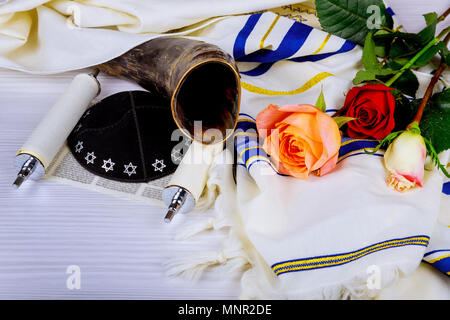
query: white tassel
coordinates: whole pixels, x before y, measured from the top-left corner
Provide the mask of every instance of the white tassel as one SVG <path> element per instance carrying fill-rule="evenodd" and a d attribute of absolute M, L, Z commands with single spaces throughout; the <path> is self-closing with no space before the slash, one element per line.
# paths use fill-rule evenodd
<path fill-rule="evenodd" d="M 227 220 L 220 216 L 216 218 L 210 217 L 199 222 L 196 222 L 189 224 L 185 227 L 175 236 L 175 240 L 185 240 L 204 231 L 219 230 L 225 227 L 230 227 L 231 225 Z"/>
<path fill-rule="evenodd" d="M 230 154 L 226 149 L 225 151 L 217 155 L 214 160 L 208 173 L 208 177 L 206 186 L 196 205 L 196 211 L 202 211 L 208 209 L 213 205 L 220 193 L 220 187 L 219 187 L 224 175 L 227 174 L 224 170 L 228 170 L 221 165 L 225 163 L 230 163 Z"/>
<path fill-rule="evenodd" d="M 214 252 L 201 253 L 187 257 L 169 260 L 165 265 L 167 270 L 166 273 L 169 276 L 180 276 L 189 280 L 198 280 L 207 268 L 219 265 L 223 265 L 230 261 L 230 264 L 227 268 L 229 272 L 240 270 L 250 263 L 248 257 L 242 247 L 241 243 L 235 237 L 229 237 L 224 245 L 224 249 L 222 251 Z"/>
<path fill-rule="evenodd" d="M 175 240 L 185 240 L 201 232 L 209 230 L 214 229 L 215 222 L 215 218 L 211 217 L 199 222 L 192 223 L 184 227 L 183 228 L 179 234 L 175 236 Z"/>
<path fill-rule="evenodd" d="M 191 280 L 198 280 L 207 268 L 220 265 L 226 265 L 227 272 L 232 272 L 243 269 L 249 265 L 249 259 L 242 247 L 242 243 L 235 237 L 229 236 L 224 245 L 224 250 L 217 252 L 213 252 L 201 253 L 187 257 L 171 259 L 165 264 L 167 276 L 179 276 Z M 232 209 L 226 206 L 226 200 L 223 194 L 218 195 L 220 190 L 219 185 L 224 176 L 231 174 L 231 169 L 223 166 L 213 166 L 210 171 L 207 188 L 202 195 L 202 200 L 198 207 L 206 207 L 215 200 L 215 210 L 218 216 L 216 218 L 210 217 L 200 222 L 193 223 L 184 228 L 176 237 L 177 240 L 184 240 L 203 231 L 210 230 L 216 230 L 231 226 L 232 222 L 229 214 Z M 228 152 L 224 152 L 218 161 L 224 161 L 231 156 Z"/>
<path fill-rule="evenodd" d="M 173 277 L 176 276 L 180 276 L 188 280 L 194 281 L 198 280 L 206 269 L 214 265 L 220 265 L 226 263 L 228 259 L 223 251 L 218 252 L 214 252 L 202 253 L 188 257 L 180 258 L 171 260 L 165 265 L 167 269 L 166 274 Z"/>
<path fill-rule="evenodd" d="M 242 256 L 234 258 L 229 260 L 225 266 L 227 274 L 228 273 L 232 273 L 245 271 L 246 269 L 250 267 L 250 264 L 248 258 L 246 257 L 244 252 L 242 252 Z"/>
<path fill-rule="evenodd" d="M 196 204 L 195 212 L 196 211 L 203 211 L 209 209 L 214 203 L 216 199 L 219 194 L 219 190 L 218 186 L 214 183 L 212 183 L 209 178 L 206 186 Z"/>

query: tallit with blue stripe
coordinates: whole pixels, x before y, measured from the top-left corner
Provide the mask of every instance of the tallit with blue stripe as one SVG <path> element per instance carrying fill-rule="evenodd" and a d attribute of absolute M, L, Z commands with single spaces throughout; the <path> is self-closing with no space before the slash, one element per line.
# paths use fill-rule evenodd
<path fill-rule="evenodd" d="M 222 40 L 217 39 L 215 43 L 232 52 L 240 71 L 242 84 L 241 108 L 237 128 L 233 137 L 237 161 L 234 187 L 218 184 L 221 190 L 235 190 L 235 194 L 223 195 L 217 209 L 219 216 L 235 208 L 243 224 L 234 226 L 252 245 L 250 251 L 262 258 L 252 261 L 252 268 L 245 273 L 242 283 L 245 296 L 260 298 L 295 298 L 336 297 L 347 288 L 358 286 L 361 297 L 374 297 L 378 292 L 365 287 L 370 267 L 379 267 L 382 277 L 382 288 L 394 282 L 398 273 L 409 274 L 418 267 L 428 247 L 433 241 L 433 234 L 439 210 L 443 184 L 442 177 L 437 171 L 427 172 L 425 187 L 403 195 L 388 188 L 385 182 L 386 173 L 383 163 L 384 149 L 370 155 L 364 151 L 375 147 L 379 141 L 343 137 L 336 170 L 323 177 L 311 176 L 305 181 L 280 174 L 264 150 L 256 129 L 256 116 L 270 104 L 314 104 L 322 87 L 329 115 L 334 114 L 344 103 L 345 95 L 352 86 L 351 80 L 360 68 L 361 48 L 353 43 L 309 26 L 268 12 L 234 18 L 241 25 Z M 446 257 L 432 262 L 437 268 L 447 262 Z M 432 258 L 444 251 L 436 251 L 428 256 Z M 224 28 L 233 24 L 223 20 Z M 234 32 L 235 37 L 232 45 L 229 40 Z M 422 83 L 419 92 L 424 90 Z"/>

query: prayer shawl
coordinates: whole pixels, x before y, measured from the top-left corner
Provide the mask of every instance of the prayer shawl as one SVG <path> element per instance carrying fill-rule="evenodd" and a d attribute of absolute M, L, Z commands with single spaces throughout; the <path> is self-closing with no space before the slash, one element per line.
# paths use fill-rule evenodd
<path fill-rule="evenodd" d="M 229 228 L 229 237 L 222 251 L 174 260 L 167 264 L 169 274 L 183 274 L 195 279 L 208 265 L 223 264 L 231 270 L 242 270 L 242 298 L 372 298 L 402 275 L 410 275 L 423 259 L 445 273 L 450 271 L 449 213 L 448 192 L 448 182 L 443 186 L 443 177 L 437 170 L 426 172 L 424 187 L 402 194 L 388 188 L 385 182 L 386 172 L 382 162 L 383 150 L 371 155 L 364 153 L 364 148 L 375 147 L 376 141 L 343 138 L 337 166 L 334 171 L 323 177 L 310 176 L 306 182 L 279 174 L 261 147 L 255 129 L 255 119 L 258 113 L 270 104 L 314 104 L 322 87 L 325 97 L 327 113 L 331 115 L 342 106 L 354 76 L 361 67 L 361 47 L 313 27 L 315 20 L 299 22 L 268 12 L 224 17 L 219 15 L 236 14 L 279 6 L 291 1 L 219 2 L 212 6 L 201 0 L 194 6 L 163 4 L 153 1 L 68 1 L 10 0 L 0 4 L 0 66 L 35 73 L 54 73 L 95 65 L 110 59 L 153 37 L 164 35 L 184 35 L 216 44 L 231 54 L 238 63 L 242 79 L 241 113 L 233 145 L 218 156 L 212 168 L 203 200 L 203 207 L 213 203 L 216 213 L 203 223 L 186 227 L 179 237 L 183 239 L 207 229 Z M 416 72 L 420 83 L 417 95 L 422 96 L 431 75 L 425 68 L 425 72 Z M 443 90 L 445 79 L 444 75 L 435 90 Z M 448 152 L 441 154 L 441 162 L 448 163 Z M 236 152 L 237 164 L 233 175 L 233 153 Z"/>
<path fill-rule="evenodd" d="M 206 219 L 204 225 L 192 225 L 179 236 L 183 239 L 203 229 L 231 227 L 229 240 L 220 252 L 173 260 L 168 265 L 170 274 L 183 274 L 190 278 L 197 278 L 207 266 L 225 263 L 231 271 L 241 267 L 249 268 L 242 276 L 242 297 L 279 299 L 292 298 L 375 298 L 382 288 L 388 287 L 402 275 L 409 275 L 417 268 L 428 247 L 438 216 L 442 186 L 442 175 L 436 171 L 426 173 L 425 187 L 403 194 L 389 189 L 385 184 L 386 172 L 382 160 L 383 150 L 371 155 L 364 152 L 365 148 L 376 147 L 377 141 L 343 138 L 337 168 L 331 173 L 323 177 L 310 176 L 307 182 L 278 174 L 257 137 L 255 120 L 258 113 L 271 104 L 314 104 L 322 86 L 330 116 L 343 105 L 345 94 L 352 86 L 351 80 L 360 66 L 361 49 L 352 43 L 310 27 L 269 13 L 260 13 L 238 18 L 243 27 L 235 34 L 233 46 L 228 48 L 238 62 L 242 79 L 242 98 L 240 118 L 234 139 L 238 163 L 234 180 L 230 163 L 232 155 L 226 151 L 212 169 L 208 187 L 221 192 L 215 203 L 216 218 Z M 236 22 L 228 19 L 209 27 L 216 32 L 223 23 L 229 31 Z M 418 95 L 422 94 L 430 74 L 417 73 L 422 84 Z M 442 242 L 436 238 L 439 247 L 448 248 L 449 243 Z M 443 153 L 441 161 L 447 164 L 448 154 Z M 444 89 L 441 83 L 435 91 Z M 448 264 L 441 270 L 448 272 Z"/>

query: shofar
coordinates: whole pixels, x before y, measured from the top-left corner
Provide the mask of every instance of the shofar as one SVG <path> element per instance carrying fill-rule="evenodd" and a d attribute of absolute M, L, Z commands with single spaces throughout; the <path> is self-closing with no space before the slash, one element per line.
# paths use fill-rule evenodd
<path fill-rule="evenodd" d="M 137 83 L 145 89 L 166 99 L 171 109 L 173 117 L 177 125 L 188 137 L 207 144 L 219 142 L 229 137 L 236 125 L 239 111 L 240 99 L 240 77 L 235 63 L 232 57 L 217 46 L 200 41 L 174 37 L 161 37 L 142 44 L 114 59 L 98 66 L 101 71 L 114 76 L 131 80 Z M 202 121 L 201 125 L 202 130 L 194 129 L 194 121 Z M 208 134 L 208 129 L 218 129 L 222 136 L 218 137 L 217 130 L 215 134 Z"/>

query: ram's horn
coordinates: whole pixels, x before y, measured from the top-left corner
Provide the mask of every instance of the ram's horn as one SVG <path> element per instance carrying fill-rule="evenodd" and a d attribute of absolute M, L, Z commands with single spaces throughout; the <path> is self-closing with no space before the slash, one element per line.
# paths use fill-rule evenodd
<path fill-rule="evenodd" d="M 110 61 L 98 66 L 100 70 L 108 74 L 122 78 L 133 80 L 145 89 L 166 99 L 171 108 L 174 119 L 178 127 L 189 137 L 207 144 L 220 142 L 216 138 L 203 133 L 211 128 L 220 130 L 223 140 L 229 137 L 236 125 L 239 112 L 240 98 L 240 78 L 238 70 L 232 57 L 217 46 L 201 41 L 175 37 L 161 37 L 149 41 L 134 48 L 122 55 Z M 201 121 L 201 130 L 194 130 L 194 121 Z"/>

